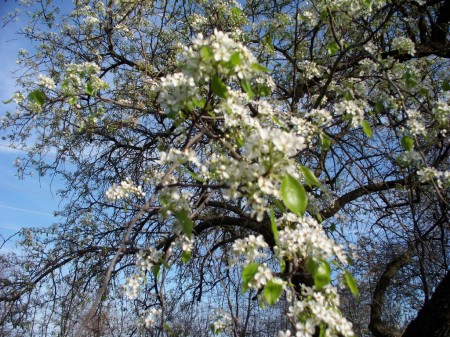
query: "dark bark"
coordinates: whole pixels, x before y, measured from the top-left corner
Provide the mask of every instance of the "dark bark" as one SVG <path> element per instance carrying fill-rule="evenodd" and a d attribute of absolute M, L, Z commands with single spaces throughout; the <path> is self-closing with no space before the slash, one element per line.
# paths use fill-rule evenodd
<path fill-rule="evenodd" d="M 385 326 L 381 318 L 384 304 L 384 299 L 386 291 L 392 279 L 398 271 L 400 269 L 406 265 L 411 259 L 411 250 L 408 250 L 394 258 L 386 267 L 378 282 L 372 299 L 369 329 L 375 337 L 396 337 L 400 336 L 400 333 Z"/>
<path fill-rule="evenodd" d="M 446 275 L 439 285 L 431 298 L 419 312 L 416 318 L 409 324 L 402 337 L 450 337 L 450 271 L 448 271 Z"/>

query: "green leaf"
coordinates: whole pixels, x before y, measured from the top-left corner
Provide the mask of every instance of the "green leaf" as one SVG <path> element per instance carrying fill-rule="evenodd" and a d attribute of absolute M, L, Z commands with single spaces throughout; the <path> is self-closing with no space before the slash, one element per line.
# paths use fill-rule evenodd
<path fill-rule="evenodd" d="M 317 261 L 311 257 L 308 257 L 307 261 L 306 262 L 306 267 L 308 272 L 313 276 L 314 276 L 318 268 L 318 264 L 319 265 Z"/>
<path fill-rule="evenodd" d="M 306 209 L 307 203 L 307 195 L 305 190 L 302 184 L 296 179 L 290 175 L 286 174 L 283 179 L 281 185 L 281 194 L 283 202 L 288 209 L 299 216 L 303 216 Z"/>
<path fill-rule="evenodd" d="M 322 321 L 319 326 L 320 332 L 319 331 L 319 336 L 317 337 L 325 337 L 326 335 L 326 331 L 327 331 L 326 327 Z"/>
<path fill-rule="evenodd" d="M 283 203 L 278 200 L 279 199 L 274 199 L 273 202 L 276 207 L 283 213 L 287 212 L 286 211 L 286 209 L 283 204 Z"/>
<path fill-rule="evenodd" d="M 271 222 L 271 228 L 274 238 L 275 242 L 279 241 L 278 240 L 278 230 L 276 222 L 275 217 L 274 209 L 272 208 L 271 207 L 269 215 Z"/>
<path fill-rule="evenodd" d="M 401 140 L 401 144 L 405 151 L 412 151 L 414 147 L 414 142 L 412 138 L 407 136 L 404 136 Z"/>
<path fill-rule="evenodd" d="M 334 56 L 339 50 L 339 47 L 336 41 L 333 41 L 327 45 L 327 50 L 330 55 L 330 56 Z"/>
<path fill-rule="evenodd" d="M 207 60 L 211 59 L 214 55 L 211 48 L 207 46 L 202 46 L 200 50 L 200 55 L 201 55 L 203 60 Z"/>
<path fill-rule="evenodd" d="M 242 137 L 238 134 L 235 138 L 237 146 L 239 147 L 237 148 L 242 148 L 244 145 L 244 141 Z"/>
<path fill-rule="evenodd" d="M 300 168 L 301 171 L 305 179 L 306 184 L 311 187 L 315 186 L 318 187 L 320 186 L 320 182 L 314 174 L 310 169 L 306 167 L 301 165 Z"/>
<path fill-rule="evenodd" d="M 190 176 L 197 181 L 202 182 L 204 182 L 204 179 L 203 179 L 196 173 L 192 171 L 189 170 L 187 171 Z"/>
<path fill-rule="evenodd" d="M 44 93 L 40 90 L 33 90 L 28 96 L 29 99 L 40 107 L 41 107 L 44 105 L 46 97 Z"/>
<path fill-rule="evenodd" d="M 370 138 L 373 138 L 373 134 L 372 129 L 368 121 L 366 120 L 362 120 L 361 123 L 361 125 L 365 134 Z"/>
<path fill-rule="evenodd" d="M 323 133 L 320 136 L 320 141 L 322 149 L 327 150 L 331 147 L 331 140 L 329 136 L 327 134 Z"/>
<path fill-rule="evenodd" d="M 205 102 L 204 98 L 203 100 L 197 100 L 195 99 L 192 101 L 195 106 L 201 109 L 203 109 L 205 106 Z"/>
<path fill-rule="evenodd" d="M 442 85 L 442 90 L 447 91 L 449 91 L 450 89 L 450 81 L 449 79 L 445 79 Z"/>
<path fill-rule="evenodd" d="M 403 76 L 403 78 L 405 81 L 406 86 L 410 89 L 417 85 L 417 77 L 414 73 L 410 72 L 406 72 Z"/>
<path fill-rule="evenodd" d="M 157 278 L 159 274 L 160 268 L 160 264 L 156 265 L 155 265 L 151 267 L 151 270 L 154 277 Z"/>
<path fill-rule="evenodd" d="M 256 71 L 263 72 L 269 72 L 269 69 L 268 69 L 262 65 L 258 63 L 255 63 L 251 64 L 250 68 Z"/>
<path fill-rule="evenodd" d="M 355 279 L 348 271 L 344 271 L 344 280 L 346 285 L 354 296 L 357 298 L 359 297 L 359 293 L 356 280 Z"/>
<path fill-rule="evenodd" d="M 344 94 L 344 99 L 348 101 L 354 100 L 353 93 L 352 95 L 351 91 L 346 91 Z"/>
<path fill-rule="evenodd" d="M 325 21 L 325 20 L 327 17 L 328 16 L 327 7 L 324 6 L 322 9 L 321 13 L 320 18 L 321 21 Z"/>
<path fill-rule="evenodd" d="M 375 105 L 375 111 L 376 113 L 380 113 L 383 112 L 384 108 L 383 104 L 381 102 L 377 102 Z"/>
<path fill-rule="evenodd" d="M 322 288 L 331 282 L 331 268 L 328 262 L 324 260 L 320 260 L 318 267 L 314 276 L 314 283 L 317 289 L 321 289 Z"/>
<path fill-rule="evenodd" d="M 245 79 L 242 79 L 240 82 L 242 90 L 247 93 L 248 97 L 251 101 L 252 98 L 253 100 L 254 94 L 249 81 Z"/>
<path fill-rule="evenodd" d="M 260 96 L 265 97 L 270 95 L 271 91 L 271 89 L 267 86 L 263 85 L 259 85 L 261 86 L 258 86 L 257 91 L 258 92 Z"/>
<path fill-rule="evenodd" d="M 282 284 L 277 283 L 272 280 L 268 281 L 264 289 L 263 294 L 264 297 L 267 301 L 269 305 L 274 305 L 278 300 L 283 290 L 283 288 Z"/>
<path fill-rule="evenodd" d="M 181 255 L 182 262 L 185 264 L 189 261 L 192 255 L 191 252 L 183 251 L 183 253 Z"/>
<path fill-rule="evenodd" d="M 180 224 L 183 232 L 190 239 L 192 235 L 193 225 L 192 219 L 191 219 L 187 210 L 182 210 L 180 211 L 176 211 L 175 210 L 174 215 Z"/>
<path fill-rule="evenodd" d="M 216 75 L 215 74 L 212 78 L 211 83 L 211 88 L 213 92 L 214 93 L 220 97 L 225 98 L 227 98 L 227 87 L 220 77 Z"/>
<path fill-rule="evenodd" d="M 323 288 L 326 285 L 331 282 L 331 268 L 328 262 L 322 259 L 318 260 L 311 257 L 309 257 L 306 262 L 306 266 L 307 270 L 313 277 L 315 286 L 319 289 Z"/>
<path fill-rule="evenodd" d="M 242 272 L 242 292 L 245 293 L 249 288 L 248 284 L 252 282 L 257 272 L 258 268 L 260 264 L 258 263 L 251 263 L 244 268 Z"/>
<path fill-rule="evenodd" d="M 92 82 L 87 82 L 85 89 L 85 91 L 88 95 L 93 96 L 95 96 L 96 92 L 96 89 L 95 91 L 91 83 Z"/>
<path fill-rule="evenodd" d="M 164 325 L 165 330 L 169 332 L 170 334 L 170 335 L 174 336 L 174 332 L 171 328 L 167 322 L 165 322 Z"/>
<path fill-rule="evenodd" d="M 234 67 L 239 64 L 241 63 L 241 59 L 240 54 L 239 52 L 235 52 L 230 58 L 230 64 Z"/>

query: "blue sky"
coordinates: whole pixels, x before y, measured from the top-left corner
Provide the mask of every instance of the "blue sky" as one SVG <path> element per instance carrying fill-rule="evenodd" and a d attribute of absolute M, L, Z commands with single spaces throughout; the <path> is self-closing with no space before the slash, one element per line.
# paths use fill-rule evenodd
<path fill-rule="evenodd" d="M 52 182 L 50 176 L 40 177 L 36 175 L 20 180 L 17 176 L 17 171 L 13 164 L 16 158 L 25 154 L 24 152 L 10 148 L 7 141 L 0 140 L 0 248 L 3 243 L 3 239 L 11 236 L 24 227 L 40 227 L 47 226 L 57 221 L 52 212 L 57 210 L 60 200 L 56 193 L 61 183 L 56 180 Z M 31 47 L 27 42 L 15 33 L 25 24 L 26 19 L 19 16 L 18 21 L 10 23 L 4 27 L 0 25 L 0 116 L 4 115 L 7 111 L 14 112 L 15 108 L 14 104 L 3 104 L 2 102 L 10 98 L 16 89 L 13 71 L 17 69 L 16 61 L 18 52 L 21 48 L 30 49 Z M 9 0 L 5 2 L 0 0 L 0 18 L 16 8 L 16 1 Z M 16 236 L 2 246 L 0 252 L 5 252 L 17 249 L 15 243 Z M 3 136 L 1 129 L 0 136 Z"/>

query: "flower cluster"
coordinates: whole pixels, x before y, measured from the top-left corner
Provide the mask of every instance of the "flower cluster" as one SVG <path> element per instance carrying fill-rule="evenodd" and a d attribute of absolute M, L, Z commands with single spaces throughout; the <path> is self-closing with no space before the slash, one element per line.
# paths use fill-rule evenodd
<path fill-rule="evenodd" d="M 346 263 L 346 257 L 343 249 L 332 240 L 327 237 L 316 220 L 311 217 L 307 217 L 299 218 L 292 214 L 287 214 L 278 220 L 279 226 L 285 228 L 279 231 L 278 243 L 275 249 L 277 255 L 280 259 L 284 257 L 305 259 L 311 256 L 326 259 L 332 258 L 336 256 L 341 263 Z"/>
<path fill-rule="evenodd" d="M 346 115 L 346 116 L 350 117 L 352 122 L 352 126 L 355 127 L 359 126 L 364 119 L 364 110 L 366 106 L 365 102 L 361 100 L 345 100 L 342 102 L 337 104 L 336 106 L 336 110 L 340 111 Z"/>
<path fill-rule="evenodd" d="M 325 330 L 324 336 L 336 337 L 340 335 L 345 336 L 353 336 L 352 323 L 348 321 L 343 317 L 338 309 L 339 305 L 339 297 L 335 287 L 328 286 L 319 291 L 313 287 L 313 288 L 302 286 L 302 290 L 301 299 L 298 299 L 295 294 L 290 293 L 288 297 L 291 302 L 288 312 L 288 316 L 296 320 L 295 329 L 295 336 L 302 337 L 313 337 L 317 326 Z M 278 336 L 293 336 L 290 331 L 281 331 Z"/>
<path fill-rule="evenodd" d="M 54 80 L 51 78 L 41 74 L 39 74 L 38 77 L 38 84 L 50 90 L 56 89 L 55 88 L 56 86 Z"/>
<path fill-rule="evenodd" d="M 141 318 L 141 323 L 145 328 L 149 329 L 153 328 L 161 315 L 161 309 L 159 309 L 152 307 L 154 308 L 151 308 L 145 312 L 144 313 Z"/>
<path fill-rule="evenodd" d="M 417 171 L 417 173 L 421 182 L 429 182 L 435 180 L 437 184 L 440 188 L 442 188 L 450 186 L 450 172 L 449 170 L 445 171 L 440 171 L 430 167 L 426 167 Z"/>
<path fill-rule="evenodd" d="M 414 55 L 416 51 L 414 42 L 410 39 L 406 37 L 397 37 L 393 39 L 392 44 L 392 48 L 402 54 L 405 54 Z"/>
<path fill-rule="evenodd" d="M 411 133 L 414 135 L 418 135 L 422 134 L 424 135 L 427 133 L 421 113 L 416 110 L 410 109 L 406 111 L 408 116 L 407 124 Z"/>
<path fill-rule="evenodd" d="M 213 331 L 217 334 L 223 331 L 228 327 L 231 325 L 231 318 L 229 314 L 221 311 L 220 309 L 217 313 L 218 317 L 214 322 L 212 325 L 213 329 Z"/>
<path fill-rule="evenodd" d="M 111 201 L 115 201 L 121 199 L 129 198 L 132 195 L 139 197 L 144 197 L 146 192 L 143 192 L 142 187 L 134 185 L 128 177 L 127 179 L 123 181 L 119 184 L 114 184 L 110 187 L 106 193 L 106 198 Z"/>
<path fill-rule="evenodd" d="M 144 250 L 140 250 L 136 255 L 136 266 L 138 266 L 141 270 L 143 272 L 151 270 L 152 267 L 159 262 L 162 256 L 161 252 L 152 247 L 151 247 Z"/>
<path fill-rule="evenodd" d="M 263 235 L 254 236 L 256 235 L 250 235 L 242 239 L 238 239 L 233 243 L 232 250 L 233 254 L 237 257 L 244 254 L 245 260 L 245 264 L 255 261 L 258 259 L 266 257 L 267 253 L 263 251 L 263 250 L 268 248 L 268 244 L 264 241 Z M 234 264 L 235 260 L 230 264 Z"/>
<path fill-rule="evenodd" d="M 141 275 L 135 275 L 131 276 L 126 279 L 126 283 L 122 286 L 125 292 L 125 294 L 130 300 L 136 299 L 141 288 L 141 285 L 143 281 L 143 276 Z"/>

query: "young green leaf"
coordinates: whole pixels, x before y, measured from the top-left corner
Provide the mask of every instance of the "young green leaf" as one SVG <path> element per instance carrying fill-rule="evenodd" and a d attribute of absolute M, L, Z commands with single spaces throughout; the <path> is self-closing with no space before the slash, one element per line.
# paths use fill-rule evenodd
<path fill-rule="evenodd" d="M 331 147 L 331 140 L 329 136 L 327 134 L 323 133 L 320 136 L 320 142 L 322 149 L 327 150 Z"/>
<path fill-rule="evenodd" d="M 368 121 L 366 120 L 362 120 L 361 123 L 361 125 L 365 134 L 370 138 L 373 138 L 373 134 L 372 129 Z"/>
<path fill-rule="evenodd" d="M 344 280 L 346 285 L 354 296 L 357 298 L 359 297 L 359 293 L 356 280 L 355 279 L 348 271 L 344 271 Z"/>
<path fill-rule="evenodd" d="M 321 289 L 322 288 L 331 282 L 331 268 L 328 262 L 324 260 L 321 259 L 314 275 L 313 274 L 314 279 L 314 283 L 317 289 Z"/>
<path fill-rule="evenodd" d="M 278 300 L 283 290 L 283 288 L 282 284 L 277 283 L 272 280 L 268 281 L 264 289 L 263 294 L 264 298 L 265 298 L 269 305 L 274 305 Z"/>
<path fill-rule="evenodd" d="M 267 68 L 263 66 L 258 63 L 252 63 L 250 67 L 254 70 L 261 72 L 269 72 L 269 70 Z"/>
<path fill-rule="evenodd" d="M 279 210 L 283 213 L 286 213 L 286 209 L 281 201 L 277 199 L 273 199 L 273 202 L 274 204 L 278 209 Z"/>
<path fill-rule="evenodd" d="M 305 179 L 306 184 L 311 187 L 315 186 L 318 187 L 320 186 L 320 182 L 314 174 L 310 169 L 304 166 L 300 166 L 300 169 Z"/>
<path fill-rule="evenodd" d="M 269 214 L 271 222 L 271 228 L 274 238 L 275 242 L 277 242 L 278 238 L 278 230 L 275 218 L 274 210 L 272 207 Z"/>
<path fill-rule="evenodd" d="M 313 276 L 316 274 L 318 267 L 319 263 L 313 258 L 312 257 L 308 257 L 308 258 L 306 261 L 306 267 L 308 272 Z"/>
<path fill-rule="evenodd" d="M 305 212 L 307 204 L 307 195 L 305 189 L 301 183 L 296 179 L 290 175 L 286 174 L 283 179 L 281 185 L 281 194 L 283 202 L 288 209 L 299 216 L 303 216 Z"/>
<path fill-rule="evenodd" d="M 41 107 L 44 105 L 46 97 L 44 93 L 40 90 L 33 90 L 28 96 L 29 99 L 40 107 Z"/>
<path fill-rule="evenodd" d="M 240 63 L 241 61 L 240 52 L 235 52 L 230 58 L 230 64 L 234 67 Z"/>
<path fill-rule="evenodd" d="M 183 251 L 183 253 L 181 255 L 182 262 L 185 264 L 190 260 L 192 254 L 190 253 L 192 252 Z"/>
<path fill-rule="evenodd" d="M 449 79 L 445 79 L 443 82 L 442 86 L 442 90 L 445 91 L 449 91 L 450 89 L 450 81 Z"/>
<path fill-rule="evenodd" d="M 331 282 L 331 268 L 328 262 L 322 259 L 318 260 L 311 257 L 309 257 L 306 262 L 306 268 L 309 273 L 313 276 L 315 286 L 319 289 L 323 288 L 326 285 Z"/>
<path fill-rule="evenodd" d="M 401 144 L 405 151 L 412 151 L 414 147 L 414 142 L 412 138 L 407 136 L 404 136 L 401 140 Z"/>
<path fill-rule="evenodd" d="M 339 47 L 335 40 L 333 41 L 327 45 L 327 50 L 330 55 L 330 56 L 334 56 L 339 50 Z"/>
<path fill-rule="evenodd" d="M 218 95 L 218 96 L 223 98 L 227 98 L 227 87 L 220 77 L 216 75 L 214 75 L 211 80 L 211 88 L 214 94 Z"/>
<path fill-rule="evenodd" d="M 88 82 L 86 85 L 85 90 L 86 93 L 91 96 L 95 96 L 96 91 L 94 89 L 91 83 L 92 82 Z"/>
<path fill-rule="evenodd" d="M 211 48 L 212 47 L 204 46 L 202 48 L 201 46 L 200 53 L 201 55 L 203 60 L 207 60 L 211 59 L 214 55 Z"/>
<path fill-rule="evenodd" d="M 242 292 L 244 293 L 249 289 L 249 285 L 253 280 L 257 272 L 258 268 L 260 264 L 256 263 L 251 263 L 244 268 L 242 272 Z"/>
<path fill-rule="evenodd" d="M 242 79 L 240 82 L 242 90 L 247 93 L 248 97 L 251 101 L 252 98 L 253 100 L 254 94 L 249 81 L 245 79 Z"/>
<path fill-rule="evenodd" d="M 174 212 L 174 215 L 178 221 L 181 226 L 183 232 L 189 239 L 192 236 L 193 224 L 192 220 L 189 215 L 187 210 L 180 210 L 182 211 L 178 211 Z"/>
<path fill-rule="evenodd" d="M 159 274 L 160 268 L 160 264 L 156 265 L 155 265 L 151 267 L 151 270 L 154 277 L 157 278 Z"/>

